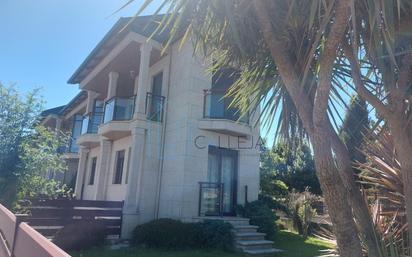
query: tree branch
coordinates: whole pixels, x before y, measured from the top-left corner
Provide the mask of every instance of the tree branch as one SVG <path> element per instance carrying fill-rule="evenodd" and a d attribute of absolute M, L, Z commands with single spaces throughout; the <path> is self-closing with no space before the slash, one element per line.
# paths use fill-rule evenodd
<path fill-rule="evenodd" d="M 350 63 L 351 71 L 352 78 L 358 93 L 362 97 L 372 105 L 380 115 L 386 119 L 390 118 L 391 113 L 388 107 L 382 103 L 383 102 L 379 99 L 366 88 L 362 80 L 360 66 L 357 57 L 354 55 L 353 50 L 345 41 L 342 45 L 345 55 Z"/>
<path fill-rule="evenodd" d="M 313 118 L 315 127 L 320 126 L 326 122 L 324 114 L 327 112 L 329 96 L 330 98 L 331 81 L 333 69 L 333 65 L 336 59 L 337 51 L 339 45 L 346 31 L 350 14 L 350 10 L 349 1 L 345 0 L 341 0 L 336 3 L 335 13 L 335 17 L 329 33 L 327 36 L 325 45 L 319 65 L 320 67 L 318 88 L 317 89 L 314 103 Z"/>
<path fill-rule="evenodd" d="M 409 89 L 412 76 L 412 70 L 411 72 L 412 66 L 412 56 L 409 52 L 402 57 L 402 62 L 401 60 L 402 65 L 399 71 L 399 78 L 397 82 L 397 90 L 400 98 L 404 100 L 405 100 L 407 96 L 406 96 L 408 89 Z"/>

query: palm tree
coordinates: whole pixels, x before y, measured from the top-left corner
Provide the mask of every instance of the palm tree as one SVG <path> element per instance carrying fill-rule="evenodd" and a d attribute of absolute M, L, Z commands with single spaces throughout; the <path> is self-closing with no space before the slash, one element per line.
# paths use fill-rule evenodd
<path fill-rule="evenodd" d="M 311 1 L 297 0 L 163 0 L 157 12 L 167 12 L 155 33 L 165 29 L 170 29 L 170 38 L 165 47 L 180 37 L 182 43 L 192 38 L 196 50 L 213 57 L 214 63 L 210 68 L 212 72 L 224 67 L 234 66 L 242 71 L 240 77 L 231 88 L 228 94 L 234 97 L 233 104 L 239 106 L 242 111 L 252 111 L 261 106 L 262 118 L 270 123 L 278 116 L 281 121 L 277 130 L 279 137 L 308 136 L 313 146 L 317 173 L 333 224 L 341 257 L 362 256 L 360 237 L 365 241 L 370 256 L 381 256 L 372 221 L 366 204 L 355 181 L 348 151 L 336 132 L 337 124 L 336 119 L 339 115 L 337 105 L 346 105 L 343 95 L 354 89 L 342 76 L 348 76 L 346 56 L 342 56 L 342 42 L 358 42 L 360 38 L 352 25 L 362 19 L 354 19 L 354 7 L 368 0 L 315 0 Z M 358 14 L 364 18 L 372 11 L 368 5 Z M 145 0 L 137 15 L 149 5 L 154 0 Z M 348 49 L 357 49 L 354 45 Z"/>
<path fill-rule="evenodd" d="M 407 220 L 412 221 L 412 185 L 412 164 L 411 156 L 412 148 L 411 99 L 412 69 L 412 2 L 405 0 L 388 0 L 384 1 L 356 1 L 354 6 L 353 17 L 356 17 L 350 26 L 349 31 L 356 31 L 357 36 L 352 40 L 344 41 L 342 47 L 346 61 L 347 67 L 343 63 L 340 71 L 348 81 L 353 79 L 357 91 L 368 103 L 374 107 L 376 112 L 386 123 L 393 138 L 393 143 L 399 161 L 402 178 L 406 185 L 404 189 Z M 412 229 L 409 229 L 409 246 L 412 247 Z"/>

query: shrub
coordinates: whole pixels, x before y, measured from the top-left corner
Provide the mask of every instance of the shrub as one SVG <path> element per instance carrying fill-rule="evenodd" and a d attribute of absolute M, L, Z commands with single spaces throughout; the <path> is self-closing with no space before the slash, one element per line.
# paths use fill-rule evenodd
<path fill-rule="evenodd" d="M 258 200 L 246 204 L 243 209 L 243 216 L 250 219 L 250 224 L 253 225 L 259 226 L 258 232 L 266 233 L 266 239 L 274 239 L 276 232 L 276 227 L 275 223 L 277 219 L 277 217 L 270 207 L 262 200 Z"/>
<path fill-rule="evenodd" d="M 293 191 L 289 193 L 288 198 L 287 204 L 289 209 L 289 215 L 293 222 L 293 226 L 296 231 L 301 235 L 305 237 L 308 236 L 308 232 L 310 231 L 310 228 L 312 217 L 316 215 L 316 212 L 314 208 L 312 208 L 312 204 L 317 201 L 319 201 L 319 197 L 311 193 L 307 189 L 303 192 L 299 192 Z"/>
<path fill-rule="evenodd" d="M 148 247 L 171 249 L 200 248 L 211 248 L 225 250 L 230 250 L 233 242 L 233 235 L 231 231 L 232 227 L 231 225 L 222 221 L 211 220 L 198 223 L 185 223 L 177 220 L 167 219 L 159 219 L 137 226 L 133 233 L 132 243 L 135 245 L 144 245 Z"/>
<path fill-rule="evenodd" d="M 196 234 L 195 230 L 190 224 L 181 222 L 181 221 L 169 219 L 159 219 L 137 226 L 133 232 L 133 236 L 132 243 L 138 245 L 143 244 L 149 247 L 159 248 L 174 249 L 180 249 L 194 246 L 192 241 Z"/>
<path fill-rule="evenodd" d="M 267 205 L 270 209 L 275 210 L 279 210 L 284 212 L 287 214 L 289 214 L 289 209 L 285 205 L 282 200 L 278 199 L 275 199 L 269 195 L 259 194 L 259 198 L 258 199 Z"/>
<path fill-rule="evenodd" d="M 206 220 L 203 222 L 194 224 L 198 229 L 196 243 L 197 247 L 208 248 L 212 248 L 224 250 L 232 250 L 233 242 L 234 237 L 232 231 L 232 224 L 219 220 Z"/>
<path fill-rule="evenodd" d="M 93 220 L 80 220 L 73 223 L 67 225 L 56 233 L 52 242 L 61 248 L 66 251 L 76 251 L 88 249 L 97 246 L 103 245 L 106 237 L 105 230 L 105 226 L 101 223 L 97 221 Z"/>

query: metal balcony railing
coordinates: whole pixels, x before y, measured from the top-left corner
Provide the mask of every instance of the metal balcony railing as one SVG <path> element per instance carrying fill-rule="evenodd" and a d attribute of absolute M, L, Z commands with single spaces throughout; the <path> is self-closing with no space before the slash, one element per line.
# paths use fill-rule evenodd
<path fill-rule="evenodd" d="M 105 102 L 103 123 L 106 123 L 112 121 L 122 121 L 131 120 L 133 117 L 135 106 L 135 96 L 130 96 L 132 97 L 115 97 Z"/>
<path fill-rule="evenodd" d="M 199 183 L 199 203 L 198 216 L 223 216 L 223 195 L 224 183 L 200 182 Z"/>
<path fill-rule="evenodd" d="M 165 96 L 155 95 L 151 93 L 147 93 L 146 96 L 146 101 L 145 112 L 147 116 L 147 119 L 153 121 L 162 122 L 163 120 L 164 112 Z"/>
<path fill-rule="evenodd" d="M 237 121 L 248 124 L 249 122 L 249 113 L 242 115 L 239 109 L 234 107 L 229 107 L 232 100 L 230 97 L 225 97 L 226 92 L 225 90 L 209 89 L 204 91 L 204 112 L 203 114 L 204 118 L 215 119 L 225 119 L 235 121 Z"/>

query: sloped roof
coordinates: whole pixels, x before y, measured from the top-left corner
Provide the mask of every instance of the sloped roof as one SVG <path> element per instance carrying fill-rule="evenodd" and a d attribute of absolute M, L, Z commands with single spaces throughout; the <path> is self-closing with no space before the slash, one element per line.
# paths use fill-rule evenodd
<path fill-rule="evenodd" d="M 169 36 L 170 30 L 166 29 L 161 33 L 157 33 L 152 36 L 158 25 L 161 20 L 163 19 L 164 15 L 150 15 L 148 16 L 141 16 L 133 18 L 131 17 L 124 17 L 119 19 L 110 30 L 97 45 L 87 57 L 77 70 L 73 74 L 68 81 L 69 84 L 78 84 L 86 75 L 92 69 L 114 48 L 116 44 L 124 38 L 130 30 L 146 37 L 152 37 L 152 39 L 162 44 L 163 44 L 168 40 Z"/>
<path fill-rule="evenodd" d="M 87 92 L 85 91 L 81 91 L 60 111 L 60 115 L 65 115 L 69 112 L 75 107 L 82 102 L 87 98 Z"/>
<path fill-rule="evenodd" d="M 45 110 L 41 112 L 40 116 L 40 120 L 44 119 L 45 118 L 50 115 L 63 116 L 67 114 L 69 112 L 76 106 L 87 98 L 87 92 L 85 91 L 80 91 L 68 104 L 48 109 Z"/>
<path fill-rule="evenodd" d="M 60 112 L 64 109 L 66 105 L 62 105 L 62 106 L 55 107 L 53 108 L 47 109 L 41 112 L 40 116 L 42 117 L 46 117 L 50 115 L 59 115 Z"/>

